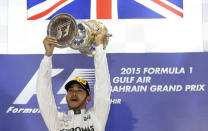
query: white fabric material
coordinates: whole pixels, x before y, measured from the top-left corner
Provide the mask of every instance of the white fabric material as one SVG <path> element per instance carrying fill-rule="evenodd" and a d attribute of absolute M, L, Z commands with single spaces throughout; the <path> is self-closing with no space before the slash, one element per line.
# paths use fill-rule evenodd
<path fill-rule="evenodd" d="M 47 126 L 50 131 L 72 131 L 77 130 L 98 131 L 104 131 L 108 116 L 110 108 L 110 90 L 111 86 L 110 82 L 110 78 L 107 61 L 105 51 L 104 51 L 102 46 L 98 46 L 97 48 L 96 46 L 96 55 L 94 56 L 95 72 L 96 79 L 94 93 L 94 106 L 90 109 L 88 111 L 84 110 L 81 111 L 81 114 L 74 114 L 73 111 L 69 110 L 67 115 L 66 114 L 62 112 L 58 112 L 57 109 L 54 97 L 52 90 L 51 76 L 52 66 L 52 57 L 50 57 L 44 56 L 44 57 L 40 65 L 37 82 L 37 97 L 41 113 L 44 120 Z"/>

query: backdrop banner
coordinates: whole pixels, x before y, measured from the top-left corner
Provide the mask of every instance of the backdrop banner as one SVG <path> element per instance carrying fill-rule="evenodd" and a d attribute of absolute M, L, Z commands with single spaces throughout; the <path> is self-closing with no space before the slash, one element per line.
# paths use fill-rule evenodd
<path fill-rule="evenodd" d="M 72 15 L 77 21 L 82 20 L 86 21 L 89 20 L 95 20 L 103 23 L 108 29 L 109 33 L 113 34 L 109 41 L 108 48 L 108 53 L 147 53 L 158 52 L 162 53 L 191 52 L 203 52 L 204 50 L 202 28 L 202 0 L 17 0 L 9 0 L 8 19 L 8 37 L 7 54 L 40 54 L 45 51 L 41 44 L 46 35 L 49 20 L 54 16 L 61 13 L 67 13 Z M 57 49 L 53 52 L 56 54 L 61 54 L 78 53 L 80 52 L 69 48 L 64 49 Z"/>
<path fill-rule="evenodd" d="M 207 105 L 208 95 L 207 91 L 208 77 L 208 53 L 169 53 L 121 54 L 107 54 L 112 87 L 111 103 L 111 108 L 106 129 L 108 131 L 207 131 L 208 127 L 208 103 Z M 35 92 L 37 72 L 39 65 L 43 55 L 0 55 L 0 100 L 0 131 L 46 131 L 47 129 L 40 113 Z M 64 89 L 64 84 L 75 77 L 80 77 L 87 78 L 90 84 L 92 92 L 95 80 L 94 75 L 94 69 L 93 58 L 78 54 L 72 55 L 53 55 L 53 62 L 52 81 L 54 94 L 56 101 L 57 107 L 59 111 L 67 112 L 67 105 L 64 97 L 66 93 Z M 93 102 L 87 107 L 93 106 Z"/>

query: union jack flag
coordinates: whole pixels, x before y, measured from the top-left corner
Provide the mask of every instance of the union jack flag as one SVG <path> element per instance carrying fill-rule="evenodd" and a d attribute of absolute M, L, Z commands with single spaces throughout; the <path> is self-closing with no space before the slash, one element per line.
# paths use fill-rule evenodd
<path fill-rule="evenodd" d="M 183 0 L 27 0 L 28 18 L 28 20 L 49 19 L 50 19 L 55 15 L 61 13 L 66 13 L 70 14 L 76 18 L 77 19 L 152 19 L 163 18 L 176 17 L 183 18 Z"/>

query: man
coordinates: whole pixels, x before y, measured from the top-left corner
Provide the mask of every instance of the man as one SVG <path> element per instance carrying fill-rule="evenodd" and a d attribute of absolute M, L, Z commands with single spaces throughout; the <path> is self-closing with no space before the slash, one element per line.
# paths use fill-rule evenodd
<path fill-rule="evenodd" d="M 89 87 L 88 82 L 80 78 L 76 78 L 65 85 L 65 88 L 67 92 L 66 98 L 68 105 L 69 110 L 67 115 L 62 112 L 58 112 L 57 109 L 52 91 L 51 75 L 52 67 L 52 58 L 54 47 L 57 42 L 54 37 L 47 36 L 43 41 L 45 49 L 45 55 L 40 65 L 37 82 L 37 97 L 41 113 L 44 120 L 47 126 L 50 131 L 104 131 L 108 116 L 110 108 L 110 78 L 109 73 L 106 56 L 102 43 L 107 36 L 105 32 L 98 32 L 95 36 L 95 43 L 96 53 L 94 57 L 95 70 L 95 74 L 96 80 L 94 88 L 94 106 L 86 112 L 86 107 L 87 103 L 91 100 Z"/>

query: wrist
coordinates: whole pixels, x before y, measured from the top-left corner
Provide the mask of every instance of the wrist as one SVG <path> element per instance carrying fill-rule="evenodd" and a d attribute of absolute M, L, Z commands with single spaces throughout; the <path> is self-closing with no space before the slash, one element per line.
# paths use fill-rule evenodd
<path fill-rule="evenodd" d="M 45 55 L 48 56 L 52 56 L 53 52 L 45 52 Z"/>
<path fill-rule="evenodd" d="M 102 40 L 98 40 L 96 41 L 95 42 L 95 46 L 98 46 L 102 44 L 104 42 Z"/>
<path fill-rule="evenodd" d="M 95 47 L 96 51 L 96 53 L 102 51 L 103 49 L 103 44 L 101 44 Z"/>
<path fill-rule="evenodd" d="M 100 45 L 102 45 L 103 42 L 101 41 L 96 41 L 95 45 L 96 47 Z"/>

